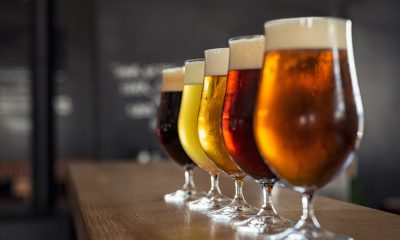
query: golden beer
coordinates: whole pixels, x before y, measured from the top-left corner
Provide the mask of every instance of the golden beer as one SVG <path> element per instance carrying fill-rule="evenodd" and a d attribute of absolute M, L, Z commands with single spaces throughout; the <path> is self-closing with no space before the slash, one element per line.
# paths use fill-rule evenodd
<path fill-rule="evenodd" d="M 226 149 L 222 133 L 222 114 L 227 81 L 227 72 L 223 75 L 217 75 L 218 71 L 213 75 L 207 75 L 213 73 L 212 66 L 208 67 L 212 70 L 207 72 L 207 63 L 206 65 L 206 70 L 204 80 L 199 113 L 198 116 L 198 131 L 201 145 L 206 153 L 218 167 L 228 174 L 236 178 L 243 178 L 245 175 L 238 167 L 231 158 Z M 212 62 L 208 64 L 215 64 L 216 67 L 222 62 Z"/>
<path fill-rule="evenodd" d="M 265 50 L 264 61 L 254 120 L 256 141 L 261 154 L 269 165 L 280 177 L 298 190 L 302 192 L 302 205 L 303 213 L 300 220 L 291 228 L 286 230 L 279 238 L 284 239 L 349 239 L 353 238 L 321 228 L 314 214 L 313 203 L 316 191 L 345 169 L 351 161 L 361 139 L 363 130 L 363 110 L 355 70 L 352 46 L 351 31 L 351 21 L 345 19 L 325 17 L 306 17 L 302 18 L 281 19 L 268 22 L 264 25 L 265 33 Z"/>
<path fill-rule="evenodd" d="M 355 77 L 351 69 L 352 59 L 347 52 L 346 31 L 346 22 L 341 20 L 328 20 L 331 28 L 335 30 L 327 31 L 326 22 L 319 19 L 313 19 L 313 35 L 309 34 L 310 30 L 305 26 L 299 30 L 300 23 L 278 23 L 269 25 L 269 32 L 282 34 L 272 34 L 266 43 L 267 47 L 255 115 L 255 134 L 260 152 L 271 167 L 283 178 L 292 185 L 308 189 L 315 189 L 324 185 L 349 164 L 362 128 L 359 123 L 362 110 L 361 102 Z M 297 38 L 281 37 L 288 32 L 296 34 Z M 289 29 L 278 29 L 279 24 L 283 25 Z M 292 31 L 289 27 L 297 29 Z M 330 36 L 331 32 L 336 35 Z"/>
<path fill-rule="evenodd" d="M 220 169 L 215 166 L 214 164 L 205 153 L 200 143 L 198 133 L 198 123 L 197 118 L 200 105 L 200 101 L 202 89 L 202 84 L 187 84 L 184 86 L 178 122 L 178 127 L 179 137 L 182 145 L 185 151 L 196 164 L 211 174 L 216 175 L 220 173 Z"/>

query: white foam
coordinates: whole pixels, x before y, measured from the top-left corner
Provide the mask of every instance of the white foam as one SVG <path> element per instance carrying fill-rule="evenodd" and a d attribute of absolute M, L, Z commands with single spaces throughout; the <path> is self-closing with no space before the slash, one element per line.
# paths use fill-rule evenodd
<path fill-rule="evenodd" d="M 205 76 L 220 76 L 227 75 L 228 71 L 229 57 L 229 48 L 218 48 L 216 49 L 211 49 L 207 50 L 204 52 L 205 56 Z"/>
<path fill-rule="evenodd" d="M 161 90 L 162 92 L 181 91 L 183 90 L 184 74 L 184 68 L 182 67 L 178 67 L 174 68 L 168 68 L 163 70 L 162 73 L 162 85 Z"/>
<path fill-rule="evenodd" d="M 264 49 L 264 44 L 265 40 L 263 35 L 255 35 L 253 36 L 248 36 L 233 38 L 229 40 L 229 47 L 230 51 L 229 62 L 229 70 L 257 69 L 261 69 L 263 61 Z"/>
<path fill-rule="evenodd" d="M 185 61 L 185 70 L 184 83 L 185 85 L 196 84 L 201 84 L 203 83 L 204 75 L 204 71 L 205 63 L 204 59 L 195 59 L 193 60 L 189 60 Z"/>
<path fill-rule="evenodd" d="M 300 18 L 294 18 L 275 20 L 266 22 L 264 26 L 265 32 L 265 51 L 284 49 L 313 49 L 322 48 L 343 49 L 347 49 L 349 39 L 351 42 L 351 35 L 346 32 L 351 30 L 351 21 L 345 19 L 325 17 L 302 17 Z"/>

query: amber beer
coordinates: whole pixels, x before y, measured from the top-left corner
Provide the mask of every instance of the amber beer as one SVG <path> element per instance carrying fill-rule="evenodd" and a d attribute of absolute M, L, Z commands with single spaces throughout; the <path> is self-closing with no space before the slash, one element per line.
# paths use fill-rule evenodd
<path fill-rule="evenodd" d="M 229 52 L 228 47 L 223 49 L 212 49 L 205 51 L 206 63 L 205 70 L 205 74 L 198 118 L 198 130 L 200 142 L 205 152 L 215 164 L 217 166 L 225 172 L 233 177 L 242 178 L 246 175 L 242 172 L 231 158 L 226 149 L 225 146 L 222 134 L 222 112 L 226 89 Z"/>
<path fill-rule="evenodd" d="M 163 77 L 161 95 L 157 124 L 157 134 L 159 141 L 169 156 L 179 164 L 186 167 L 195 165 L 193 162 L 183 149 L 178 136 L 178 119 L 181 101 L 183 84 L 184 70 L 181 68 L 170 68 L 163 71 Z"/>
<path fill-rule="evenodd" d="M 266 165 L 259 152 L 256 145 L 253 133 L 253 119 L 255 104 L 264 52 L 264 37 L 261 35 L 253 36 L 241 37 L 229 40 L 230 52 L 229 68 L 222 123 L 223 135 L 227 149 L 235 162 L 246 174 L 248 174 L 256 180 L 268 179 L 270 181 L 276 177 Z"/>
<path fill-rule="evenodd" d="M 352 56 L 348 56 L 345 25 L 341 20 L 331 20 L 331 33 L 316 19 L 313 23 L 313 33 L 312 38 L 307 34 L 311 30 L 304 27 L 299 30 L 299 23 L 288 23 L 280 29 L 279 22 L 266 25 L 266 49 L 261 82 L 258 98 L 255 117 L 256 139 L 260 150 L 270 166 L 283 178 L 292 185 L 312 189 L 318 188 L 324 185 L 344 168 L 349 162 L 356 145 L 358 133 L 360 133 L 359 116 L 362 110 L 356 79 L 351 79 L 356 76 L 351 70 Z M 281 37 L 290 32 L 293 36 Z"/>

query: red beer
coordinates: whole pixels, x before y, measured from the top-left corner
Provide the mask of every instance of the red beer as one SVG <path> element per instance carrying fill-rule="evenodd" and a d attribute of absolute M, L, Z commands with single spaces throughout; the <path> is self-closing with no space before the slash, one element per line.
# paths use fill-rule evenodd
<path fill-rule="evenodd" d="M 225 98 L 222 124 L 224 141 L 228 151 L 238 166 L 246 173 L 256 180 L 275 178 L 275 175 L 271 172 L 269 168 L 265 163 L 257 149 L 253 133 L 253 117 L 260 73 L 260 69 L 251 69 L 249 70 L 230 70 L 228 74 L 228 80 Z"/>
<path fill-rule="evenodd" d="M 247 174 L 257 180 L 274 180 L 276 177 L 270 170 L 261 156 L 258 150 L 253 133 L 253 117 L 262 63 L 264 50 L 264 38 L 261 34 L 252 36 L 246 36 L 229 39 L 230 55 L 228 77 L 222 120 L 223 135 L 226 147 L 237 165 Z"/>

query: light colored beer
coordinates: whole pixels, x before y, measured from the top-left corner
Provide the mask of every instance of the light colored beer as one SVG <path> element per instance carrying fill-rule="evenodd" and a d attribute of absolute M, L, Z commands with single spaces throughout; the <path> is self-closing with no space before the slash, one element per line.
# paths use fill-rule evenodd
<path fill-rule="evenodd" d="M 292 185 L 310 189 L 318 188 L 324 185 L 350 163 L 359 138 L 362 131 L 362 107 L 352 59 L 352 51 L 347 51 L 351 46 L 351 41 L 346 41 L 346 21 L 335 19 L 327 21 L 320 21 L 316 17 L 312 21 L 308 19 L 303 22 L 274 22 L 265 26 L 266 34 L 266 49 L 262 74 L 255 115 L 255 133 L 257 144 L 261 153 L 270 166 L 283 178 Z M 291 38 L 283 37 L 290 32 Z"/>
<path fill-rule="evenodd" d="M 204 71 L 204 61 L 188 61 L 185 65 L 185 78 L 182 98 L 178 122 L 178 128 L 179 138 L 183 148 L 185 151 L 195 163 L 203 169 L 211 174 L 216 175 L 220 173 L 220 169 L 216 167 L 206 154 L 199 142 L 197 118 L 200 104 Z"/>
<path fill-rule="evenodd" d="M 238 167 L 231 158 L 226 149 L 222 134 L 222 113 L 227 81 L 227 77 L 229 53 L 229 49 L 225 48 L 226 49 L 213 49 L 205 51 L 206 61 L 205 75 L 204 80 L 199 113 L 198 116 L 198 129 L 200 141 L 201 144 L 206 153 L 218 167 L 228 174 L 236 178 L 243 178 L 245 175 Z"/>

